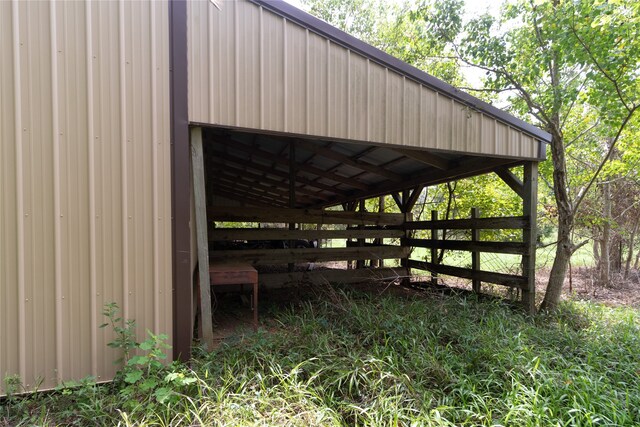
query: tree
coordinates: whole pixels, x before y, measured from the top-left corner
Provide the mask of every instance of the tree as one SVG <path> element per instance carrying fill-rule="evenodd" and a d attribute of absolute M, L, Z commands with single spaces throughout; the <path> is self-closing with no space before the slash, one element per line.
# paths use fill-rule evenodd
<path fill-rule="evenodd" d="M 640 68 L 639 5 L 617 1 L 603 2 L 598 0 L 564 1 L 528 1 L 522 0 L 505 6 L 499 21 L 488 14 L 471 20 L 465 28 L 465 35 L 455 44 L 458 57 L 465 62 L 482 69 L 487 73 L 485 81 L 486 88 L 499 92 L 508 91 L 513 111 L 523 117 L 532 118 L 552 136 L 550 150 L 553 167 L 553 190 L 558 212 L 557 246 L 542 309 L 553 310 L 558 304 L 571 255 L 580 247 L 572 239 L 576 215 L 617 144 L 623 132 L 640 105 L 637 75 Z M 601 124 L 610 144 L 595 170 L 583 185 L 576 187 L 569 186 L 566 146 L 581 138 L 586 129 L 569 129 L 567 125 L 586 103 L 598 109 L 601 116 Z"/>

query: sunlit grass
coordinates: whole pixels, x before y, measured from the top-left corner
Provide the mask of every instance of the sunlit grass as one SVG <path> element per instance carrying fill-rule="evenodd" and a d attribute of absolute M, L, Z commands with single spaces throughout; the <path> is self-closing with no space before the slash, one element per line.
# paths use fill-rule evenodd
<path fill-rule="evenodd" d="M 547 426 L 640 425 L 640 317 L 637 310 L 629 308 L 614 309 L 590 303 L 564 302 L 557 314 L 530 318 L 498 302 L 478 301 L 474 297 L 374 296 L 329 287 L 314 300 L 299 303 L 277 313 L 268 322 L 269 329 L 226 344 L 214 352 L 198 354 L 189 372 L 198 380 L 182 391 L 179 401 L 165 406 L 145 397 L 136 410 L 120 411 L 124 399 L 116 384 L 104 387 L 88 386 L 63 393 L 6 401 L 0 409 L 0 423 L 30 425 L 80 424 L 125 425 L 276 425 L 323 426 L 356 425 L 474 426 L 478 425 Z"/>

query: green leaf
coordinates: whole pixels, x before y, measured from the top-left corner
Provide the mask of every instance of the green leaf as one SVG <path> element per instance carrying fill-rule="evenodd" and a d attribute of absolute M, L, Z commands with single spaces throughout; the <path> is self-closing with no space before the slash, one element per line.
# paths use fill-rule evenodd
<path fill-rule="evenodd" d="M 130 366 L 137 365 L 145 365 L 149 362 L 149 358 L 146 356 L 135 355 L 126 363 Z"/>
<path fill-rule="evenodd" d="M 151 340 L 146 340 L 139 345 L 139 348 L 145 351 L 149 351 L 155 348 L 155 343 Z"/>
<path fill-rule="evenodd" d="M 159 381 L 155 378 L 151 377 L 144 380 L 139 386 L 141 390 L 147 392 L 153 389 L 158 386 Z"/>
<path fill-rule="evenodd" d="M 157 401 L 162 404 L 166 403 L 171 397 L 173 393 L 171 389 L 165 387 L 161 387 L 156 390 L 154 394 Z"/>
<path fill-rule="evenodd" d="M 124 380 L 125 382 L 130 384 L 134 384 L 138 382 L 142 377 L 143 373 L 141 370 L 136 370 L 132 371 L 126 373 Z"/>

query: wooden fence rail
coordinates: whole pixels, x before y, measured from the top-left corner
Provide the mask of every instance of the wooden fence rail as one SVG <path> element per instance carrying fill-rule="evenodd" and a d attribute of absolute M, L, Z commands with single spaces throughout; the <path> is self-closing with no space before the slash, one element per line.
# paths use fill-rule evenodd
<path fill-rule="evenodd" d="M 525 255 L 527 252 L 527 247 L 524 243 L 518 242 L 477 241 L 451 240 L 412 239 L 407 239 L 407 245 L 415 247 L 430 248 L 452 250 L 458 250 L 462 251 L 496 253 Z"/>
<path fill-rule="evenodd" d="M 517 217 L 485 218 L 475 218 L 446 220 L 420 221 L 406 222 L 405 227 L 409 230 L 420 230 L 441 229 L 455 230 L 478 229 L 482 230 L 517 229 L 523 229 L 529 227 L 529 218 L 525 216 Z"/>
<path fill-rule="evenodd" d="M 403 225 L 405 218 L 405 214 L 385 213 L 376 213 L 349 211 L 337 211 L 310 209 L 259 208 L 229 207 L 208 207 L 207 212 L 208 220 L 219 221 L 237 221 L 267 223 L 288 223 L 311 224 L 337 224 L 360 225 Z"/>
<path fill-rule="evenodd" d="M 211 251 L 210 256 L 211 261 L 226 262 L 232 261 L 249 262 L 255 265 L 266 265 L 295 263 L 356 260 L 379 259 L 400 259 L 408 256 L 410 248 L 399 246 L 368 246 L 364 247 L 330 248 L 314 249 L 305 248 L 301 249 L 259 249 L 237 250 L 217 250 Z"/>
<path fill-rule="evenodd" d="M 408 267 L 428 271 L 432 274 L 432 282 L 436 281 L 439 274 L 463 278 L 472 280 L 474 292 L 480 292 L 480 283 L 484 282 L 523 289 L 527 289 L 528 277 L 481 270 L 480 261 L 480 253 L 492 253 L 520 255 L 524 257 L 528 255 L 531 248 L 526 242 L 519 242 L 480 241 L 479 230 L 523 229 L 528 231 L 530 224 L 528 216 L 492 218 L 478 218 L 480 212 L 475 207 L 471 211 L 471 219 L 439 220 L 437 212 L 432 210 L 431 221 L 415 221 L 405 223 L 405 230 L 430 230 L 430 238 L 426 239 L 409 238 L 404 241 L 404 245 L 430 249 L 429 262 L 416 260 L 409 260 Z M 471 268 L 456 267 L 438 263 L 437 249 L 444 250 L 466 251 L 471 253 Z M 440 230 L 471 230 L 471 240 L 444 240 L 440 238 Z"/>
<path fill-rule="evenodd" d="M 468 279 L 497 284 L 505 286 L 514 287 L 522 289 L 526 287 L 528 278 L 520 276 L 477 270 L 431 263 L 422 261 L 409 260 L 409 268 L 419 269 L 441 274 Z"/>
<path fill-rule="evenodd" d="M 367 229 L 359 230 L 355 229 L 339 230 L 293 230 L 274 228 L 249 229 L 229 228 L 217 228 L 212 231 L 209 237 L 210 241 L 260 240 L 276 240 L 305 239 L 309 240 L 318 239 L 355 239 L 396 238 L 404 237 L 404 232 L 399 229 Z"/>

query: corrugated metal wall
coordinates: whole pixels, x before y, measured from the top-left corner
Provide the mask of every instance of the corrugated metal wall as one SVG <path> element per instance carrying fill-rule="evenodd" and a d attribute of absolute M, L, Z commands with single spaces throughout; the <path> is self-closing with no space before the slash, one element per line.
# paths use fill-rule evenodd
<path fill-rule="evenodd" d="M 114 301 L 121 306 L 126 317 L 136 319 L 141 338 L 146 328 L 170 334 L 172 329 L 171 278 L 171 216 L 169 120 L 168 9 L 167 2 L 71 2 L 1 1 L 0 10 L 0 226 L 0 376 L 20 374 L 26 387 L 54 387 L 57 381 L 93 375 L 103 381 L 115 374 L 113 362 L 118 356 L 105 344 L 112 339 L 111 331 L 101 329 L 103 304 Z"/>
<path fill-rule="evenodd" d="M 305 28 L 246 0 L 223 1 L 218 9 L 208 0 L 189 1 L 189 116 L 191 121 L 237 127 L 426 148 L 449 151 L 535 159 L 538 154 L 538 144 L 531 136 L 466 106 Z"/>

